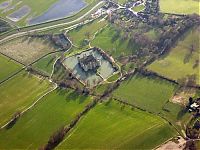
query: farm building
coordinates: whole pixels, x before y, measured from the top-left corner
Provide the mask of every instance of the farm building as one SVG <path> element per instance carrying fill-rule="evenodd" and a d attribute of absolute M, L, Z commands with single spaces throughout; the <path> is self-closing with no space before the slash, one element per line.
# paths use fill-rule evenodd
<path fill-rule="evenodd" d="M 95 71 L 96 71 L 97 68 L 100 67 L 101 63 L 100 59 L 97 59 L 92 53 L 89 55 L 84 55 L 82 58 L 78 57 L 79 64 L 84 71 L 86 72 L 90 70 Z"/>

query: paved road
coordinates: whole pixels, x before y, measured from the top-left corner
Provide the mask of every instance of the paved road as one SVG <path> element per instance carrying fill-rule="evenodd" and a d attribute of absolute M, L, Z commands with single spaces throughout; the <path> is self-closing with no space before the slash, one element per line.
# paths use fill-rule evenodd
<path fill-rule="evenodd" d="M 21 36 L 27 35 L 29 33 L 33 33 L 39 31 L 43 31 L 56 28 L 62 26 L 71 24 L 79 21 L 88 15 L 94 10 L 100 6 L 100 5 L 104 3 L 105 2 L 101 1 L 97 4 L 90 10 L 86 13 L 80 17 L 72 21 L 64 23 L 62 23 L 50 26 L 40 28 L 27 31 L 23 32 L 18 32 L 20 33 L 13 34 L 4 38 L 0 40 L 0 44 L 1 44 L 6 41 L 8 41 Z"/>

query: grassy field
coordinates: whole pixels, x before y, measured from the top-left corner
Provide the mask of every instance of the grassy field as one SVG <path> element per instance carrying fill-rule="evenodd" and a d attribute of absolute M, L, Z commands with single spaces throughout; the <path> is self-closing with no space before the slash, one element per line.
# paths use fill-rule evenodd
<path fill-rule="evenodd" d="M 26 65 L 38 59 L 44 55 L 48 53 L 56 50 L 55 46 L 47 39 L 40 38 L 36 38 L 26 37 L 26 36 L 24 37 L 15 39 L 5 43 L 0 46 L 0 52 L 4 53 L 4 54 L 13 58 Z"/>
<path fill-rule="evenodd" d="M 35 107 L 22 116 L 12 128 L 0 131 L 0 149 L 36 149 L 43 145 L 47 143 L 49 137 L 61 127 L 66 125 L 72 121 L 72 120 L 84 107 L 87 104 L 91 101 L 91 97 L 82 96 L 78 96 L 78 94 L 71 90 L 56 90 L 43 98 Z"/>
<path fill-rule="evenodd" d="M 58 59 L 59 53 L 55 53 L 57 54 L 51 54 L 43 58 L 34 64 L 33 66 L 35 69 L 45 73 L 45 74 L 50 75 L 51 75 L 54 63 L 56 60 L 57 57 Z"/>
<path fill-rule="evenodd" d="M 124 107 L 117 103 L 113 101 L 109 101 L 98 105 L 93 109 L 82 119 L 78 125 L 63 142 L 59 145 L 57 149 L 118 149 L 151 149 L 162 143 L 171 137 L 176 133 L 165 121 L 160 118 L 156 116 L 136 109 L 132 110 L 128 107 Z"/>
<path fill-rule="evenodd" d="M 14 73 L 22 68 L 22 65 L 19 64 L 2 55 L 0 55 L 0 81 L 4 80 L 5 79 Z"/>
<path fill-rule="evenodd" d="M 137 75 L 128 80 L 123 82 L 119 87 L 119 88 L 114 91 L 113 95 L 118 99 L 125 101 L 142 108 L 153 112 L 158 113 L 160 112 L 164 104 L 173 96 L 176 86 L 168 82 L 161 80 L 157 78 L 149 78 L 139 75 Z"/>
<path fill-rule="evenodd" d="M 102 28 L 106 25 L 106 21 L 101 18 L 100 18 L 85 25 L 77 28 L 73 30 L 71 30 L 68 34 L 68 35 L 72 41 L 74 45 L 78 46 L 79 47 L 87 46 L 89 45 L 85 45 L 84 40 L 87 39 L 91 40 L 93 37 L 95 33 L 96 32 Z"/>
<path fill-rule="evenodd" d="M 138 12 L 142 11 L 145 7 L 142 3 L 141 5 L 136 6 L 132 8 L 133 11 Z"/>
<path fill-rule="evenodd" d="M 30 105 L 35 101 L 42 95 L 49 90 L 51 86 L 48 81 L 44 80 L 39 80 L 37 77 L 30 75 L 23 71 L 8 81 L 0 85 L 0 99 L 1 97 L 0 106 L 0 111 L 1 109 L 0 118 L 0 125 L 2 125 L 12 117 L 16 112 L 24 110 L 24 109 Z"/>
<path fill-rule="evenodd" d="M 103 31 L 97 34 L 95 39 L 92 41 L 91 45 L 94 46 L 102 48 L 104 50 L 115 58 L 120 56 L 121 55 L 128 55 L 134 53 L 138 48 L 138 46 L 136 44 L 135 47 L 129 45 L 129 43 L 128 39 L 124 41 L 121 40 L 120 35 L 119 33 L 118 35 L 115 29 L 115 28 L 110 25 L 102 30 Z"/>
<path fill-rule="evenodd" d="M 167 102 L 163 108 L 162 112 L 160 114 L 166 118 L 176 126 L 177 126 L 180 131 L 183 132 L 180 130 L 182 130 L 186 131 L 185 130 L 186 125 L 188 124 L 192 115 L 192 114 L 187 111 L 186 112 L 185 106 L 181 106 L 177 104 L 171 103 L 173 102 L 168 102 L 168 104 Z"/>
<path fill-rule="evenodd" d="M 175 48 L 172 48 L 169 53 L 169 54 L 156 61 L 149 66 L 148 65 L 148 69 L 156 72 L 162 75 L 172 79 L 176 80 L 187 77 L 189 75 L 196 75 L 196 83 L 200 84 L 199 64 L 200 46 L 199 48 L 200 38 L 199 40 L 200 25 L 197 29 L 197 27 L 194 28 L 184 35 L 183 39 L 180 40 Z M 191 46 L 194 50 L 191 54 Z M 196 68 L 195 66 L 196 63 Z"/>
<path fill-rule="evenodd" d="M 199 5 L 200 5 L 200 1 L 198 0 L 161 0 L 159 1 L 160 5 L 160 8 L 162 12 L 172 13 L 183 14 L 191 14 L 193 13 L 200 14 Z"/>

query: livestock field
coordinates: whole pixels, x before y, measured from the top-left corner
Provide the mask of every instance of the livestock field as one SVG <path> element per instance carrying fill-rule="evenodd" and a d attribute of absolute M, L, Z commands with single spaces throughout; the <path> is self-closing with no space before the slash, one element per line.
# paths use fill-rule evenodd
<path fill-rule="evenodd" d="M 200 26 L 196 27 L 195 27 L 185 34 L 179 41 L 176 46 L 170 50 L 169 54 L 168 54 L 152 63 L 151 65 L 147 67 L 148 69 L 171 79 L 178 80 L 180 80 L 188 77 L 189 76 L 193 75 L 196 77 L 196 81 L 194 81 L 198 84 L 200 84 L 199 63 L 200 47 L 199 46 L 200 40 L 199 38 Z"/>
<path fill-rule="evenodd" d="M 81 112 L 84 108 L 84 106 L 91 102 L 92 98 L 85 96 L 80 96 L 75 92 L 71 90 L 61 90 L 57 89 L 48 95 L 42 98 L 40 102 L 32 109 L 30 110 L 21 117 L 11 129 L 5 129 L 0 131 L 0 149 L 36 149 L 46 144 L 50 136 L 60 128 L 70 123 L 77 114 Z"/>
<path fill-rule="evenodd" d="M 154 115 L 136 109 L 132 110 L 128 107 L 124 107 L 118 103 L 114 101 L 109 101 L 98 105 L 93 109 L 82 119 L 78 125 L 65 139 L 58 147 L 57 149 L 114 149 L 112 148 L 119 149 L 151 149 L 158 145 L 162 143 L 171 137 L 176 135 L 176 132 L 171 128 L 169 124 L 162 119 Z"/>
<path fill-rule="evenodd" d="M 14 61 L 2 55 L 0 55 L 0 83 L 3 79 L 4 80 L 13 74 L 18 71 L 22 68 L 22 65 L 17 63 Z"/>
<path fill-rule="evenodd" d="M 162 12 L 170 13 L 183 14 L 194 14 L 192 13 L 200 14 L 199 8 L 200 2 L 199 0 L 180 0 L 182 1 L 178 0 L 161 0 L 159 1 L 160 5 L 160 8 Z M 174 6 L 176 7 L 173 7 Z"/>
<path fill-rule="evenodd" d="M 35 61 L 46 54 L 53 52 L 57 50 L 54 45 L 48 39 L 31 37 L 24 36 L 7 42 L 1 45 L 0 48 L 0 52 L 22 63 L 26 65 L 31 63 Z"/>
<path fill-rule="evenodd" d="M 173 95 L 176 88 L 176 85 L 174 85 L 166 81 L 164 81 L 158 78 L 154 78 L 148 77 L 150 78 L 137 74 L 139 75 L 134 76 L 131 78 L 125 81 L 114 91 L 113 96 L 118 99 L 127 102 L 144 109 L 147 110 L 157 113 L 159 113 L 164 105 Z"/>
<path fill-rule="evenodd" d="M 12 117 L 15 113 L 23 111 L 24 109 L 28 107 L 41 96 L 45 93 L 50 90 L 52 86 L 48 81 L 39 79 L 37 77 L 27 73 L 24 71 L 22 71 L 11 79 L 5 82 L 0 85 L 0 93 L 1 103 L 0 108 L 1 112 L 0 117 L 0 125 L 2 125 Z"/>

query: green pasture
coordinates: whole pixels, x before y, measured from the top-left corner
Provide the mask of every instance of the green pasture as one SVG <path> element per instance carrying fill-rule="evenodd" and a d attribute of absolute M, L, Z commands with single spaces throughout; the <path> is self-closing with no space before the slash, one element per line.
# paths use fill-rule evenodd
<path fill-rule="evenodd" d="M 56 54 L 51 54 L 43 58 L 34 64 L 33 66 L 35 69 L 45 73 L 48 75 L 51 75 L 53 68 L 54 62 L 55 64 L 56 58 L 57 58 L 59 54 L 58 53 Z"/>
<path fill-rule="evenodd" d="M 100 47 L 101 48 L 109 54 L 116 58 L 122 55 L 129 55 L 134 53 L 139 47 L 138 45 L 133 43 L 129 42 L 129 39 L 125 40 L 123 40 L 120 38 L 121 33 L 118 32 L 120 31 L 116 31 L 116 29 L 110 25 L 106 27 L 101 31 L 101 32 L 97 34 L 95 38 L 91 43 L 92 46 Z"/>
<path fill-rule="evenodd" d="M 114 101 L 110 101 L 99 104 L 86 115 L 79 123 L 75 128 L 58 147 L 57 149 L 150 149 L 154 148 L 160 144 L 167 140 L 176 134 L 174 130 L 169 126 L 169 124 L 162 119 L 157 116 L 138 110 L 137 109 L 133 110 L 129 107 L 121 105 Z"/>
<path fill-rule="evenodd" d="M 12 128 L 8 129 L 4 129 L 0 131 L 0 149 L 37 149 L 43 145 L 46 144 L 50 136 L 60 128 L 69 124 L 79 112 L 81 112 L 88 103 L 91 102 L 91 97 L 81 96 L 71 90 L 63 90 L 57 89 L 43 98 L 35 107 L 31 109 L 20 118 Z"/>
<path fill-rule="evenodd" d="M 79 46 L 77 47 L 81 47 L 88 46 L 88 43 L 83 43 L 87 41 L 84 40 L 89 40 L 93 39 L 95 33 L 106 25 L 106 21 L 101 18 L 96 20 L 95 20 L 87 24 L 74 29 L 70 31 L 69 31 L 68 35 L 72 41 L 74 45 Z"/>
<path fill-rule="evenodd" d="M 199 46 L 200 41 L 199 36 L 200 27 L 195 27 L 184 35 L 183 35 L 182 39 L 179 40 L 176 47 L 172 48 L 169 53 L 165 56 L 154 62 L 149 66 L 147 67 L 148 69 L 158 73 L 166 77 L 176 80 L 180 79 L 185 78 L 189 75 L 195 75 L 196 77 L 196 84 L 200 84 L 199 64 L 200 47 Z M 191 54 L 191 49 L 193 46 L 193 51 Z"/>
<path fill-rule="evenodd" d="M 16 112 L 19 112 L 23 110 L 28 107 L 41 96 L 48 91 L 49 91 L 51 86 L 49 82 L 45 80 L 39 79 L 37 77 L 27 73 L 24 71 L 22 71 L 11 79 L 7 81 L 0 85 L 0 99 L 1 99 L 0 104 L 0 108 L 1 112 L 0 115 L 0 125 L 2 125 L 6 123 Z"/>
<path fill-rule="evenodd" d="M 159 2 L 160 4 L 160 8 L 162 12 L 172 13 L 181 14 L 194 14 L 192 13 L 200 14 L 199 5 L 200 5 L 200 1 L 198 0 L 161 0 Z"/>
<path fill-rule="evenodd" d="M 0 81 L 1 81 L 7 78 L 14 73 L 22 68 L 22 65 L 21 65 L 6 57 L 2 55 L 0 55 Z"/>
<path fill-rule="evenodd" d="M 148 78 L 138 74 L 125 81 L 114 91 L 113 96 L 120 100 L 124 101 L 137 106 L 146 110 L 151 111 L 157 113 L 159 113 L 164 105 L 173 95 L 176 88 L 176 86 L 166 81 L 156 78 Z"/>
<path fill-rule="evenodd" d="M 141 5 L 136 6 L 132 8 L 133 11 L 138 12 L 143 11 L 141 10 L 145 9 L 145 7 L 142 3 Z"/>

